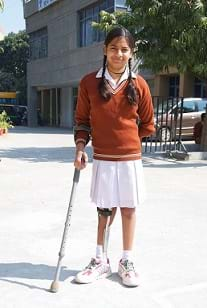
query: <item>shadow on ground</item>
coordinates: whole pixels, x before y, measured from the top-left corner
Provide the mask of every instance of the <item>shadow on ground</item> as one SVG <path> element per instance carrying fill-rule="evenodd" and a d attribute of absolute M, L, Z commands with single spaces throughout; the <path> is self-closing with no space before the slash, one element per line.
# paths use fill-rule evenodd
<path fill-rule="evenodd" d="M 22 263 L 0 263 L 0 281 L 8 282 L 9 283 L 21 285 L 32 289 L 48 290 L 29 283 L 21 282 L 23 281 L 14 280 L 14 278 L 37 280 L 47 280 L 52 282 L 54 279 L 56 267 L 42 264 Z M 60 276 L 59 281 L 64 281 L 70 277 L 76 275 L 78 271 L 74 270 L 70 270 L 63 266 L 61 269 L 61 273 Z M 49 289 L 50 285 L 48 285 Z"/>
<path fill-rule="evenodd" d="M 191 161 L 192 160 L 184 161 L 179 161 L 175 159 L 169 159 L 161 157 L 156 157 L 158 156 L 153 157 L 153 155 L 149 156 L 144 156 L 143 154 L 143 166 L 147 168 L 147 167 L 154 168 L 160 168 L 164 169 L 169 168 L 169 169 L 178 168 L 190 168 L 207 167 L 207 160 Z"/>
<path fill-rule="evenodd" d="M 71 162 L 71 164 L 74 160 L 75 154 L 75 147 L 30 147 L 24 148 L 20 147 L 22 148 L 12 148 L 0 150 L 0 158 L 4 158 L 17 159 L 21 161 L 36 162 L 58 162 L 62 163 Z M 92 161 L 92 151 L 91 147 L 87 147 L 86 152 L 87 152 L 89 157 L 89 161 Z"/>
<path fill-rule="evenodd" d="M 48 134 L 70 134 L 68 135 L 73 134 L 73 131 L 71 129 L 67 128 L 48 127 L 44 126 L 32 127 L 22 126 L 15 126 L 14 128 L 10 128 L 9 131 L 9 133 L 20 134 L 43 134 L 41 135 Z"/>

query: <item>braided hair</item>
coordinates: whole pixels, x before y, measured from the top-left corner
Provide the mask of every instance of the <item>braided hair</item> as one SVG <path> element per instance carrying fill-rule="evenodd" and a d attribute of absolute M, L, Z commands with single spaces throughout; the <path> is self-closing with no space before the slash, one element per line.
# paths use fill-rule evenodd
<path fill-rule="evenodd" d="M 137 103 L 137 98 L 138 90 L 136 89 L 134 84 L 132 80 L 132 76 L 131 63 L 132 59 L 130 58 L 128 61 L 129 72 L 128 81 L 128 86 L 126 88 L 125 93 L 128 99 L 129 104 L 134 105 L 138 104 Z"/>
<path fill-rule="evenodd" d="M 111 93 L 108 88 L 107 86 L 107 82 L 105 76 L 106 65 L 107 59 L 106 55 L 104 55 L 103 63 L 102 76 L 100 82 L 98 86 L 99 91 L 101 95 L 104 99 L 106 101 L 108 101 L 111 97 Z"/>
<path fill-rule="evenodd" d="M 107 47 L 110 42 L 114 39 L 118 37 L 124 37 L 127 41 L 130 48 L 132 50 L 134 49 L 135 43 L 133 38 L 130 32 L 126 29 L 124 27 L 116 26 L 107 34 L 104 44 Z M 132 79 L 131 60 L 130 58 L 128 62 L 129 73 L 128 80 L 128 84 L 125 91 L 125 94 L 130 105 L 136 105 L 137 103 L 137 97 L 138 91 L 135 86 Z M 109 101 L 111 97 L 111 93 L 107 86 L 107 82 L 105 78 L 105 74 L 107 59 L 107 57 L 108 56 L 104 55 L 103 63 L 102 76 L 98 87 L 100 95 L 104 98 L 105 101 Z"/>

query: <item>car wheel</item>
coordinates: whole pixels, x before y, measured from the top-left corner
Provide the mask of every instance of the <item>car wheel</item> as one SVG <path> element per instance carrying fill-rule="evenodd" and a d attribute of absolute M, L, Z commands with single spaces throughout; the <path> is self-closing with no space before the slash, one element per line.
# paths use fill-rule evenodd
<path fill-rule="evenodd" d="M 159 141 L 162 142 L 166 142 L 170 141 L 171 137 L 171 132 L 169 128 L 167 127 L 162 127 L 164 128 L 160 128 L 159 133 Z"/>

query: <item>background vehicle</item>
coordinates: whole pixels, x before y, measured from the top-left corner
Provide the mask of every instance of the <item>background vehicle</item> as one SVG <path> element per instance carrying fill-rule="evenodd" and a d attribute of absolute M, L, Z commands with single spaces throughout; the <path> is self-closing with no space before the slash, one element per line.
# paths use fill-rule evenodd
<path fill-rule="evenodd" d="M 193 138 L 193 128 L 196 122 L 200 121 L 201 113 L 206 112 L 207 103 L 207 99 L 197 98 L 186 98 L 177 100 L 175 99 L 171 99 L 162 102 L 158 104 L 155 110 L 155 117 L 156 135 L 159 140 L 164 142 L 169 141 L 175 139 L 180 133 L 182 137 L 188 137 Z"/>
<path fill-rule="evenodd" d="M 9 117 L 13 125 L 21 125 L 22 123 L 22 118 L 24 113 L 27 108 L 26 106 L 15 105 L 7 104 L 0 104 L 0 114 L 3 111 L 5 111 Z"/>

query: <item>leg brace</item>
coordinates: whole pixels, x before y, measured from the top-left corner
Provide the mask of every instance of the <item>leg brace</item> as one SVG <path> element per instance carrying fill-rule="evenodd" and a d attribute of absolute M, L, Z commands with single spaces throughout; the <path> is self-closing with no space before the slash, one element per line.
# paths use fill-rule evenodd
<path fill-rule="evenodd" d="M 98 216 L 100 216 L 102 215 L 106 217 L 107 218 L 106 223 L 105 230 L 104 228 L 103 245 L 103 254 L 106 261 L 107 259 L 107 252 L 108 244 L 110 229 L 110 218 L 112 214 L 112 209 L 105 208 L 101 209 L 102 208 L 97 208 L 98 214 Z"/>

